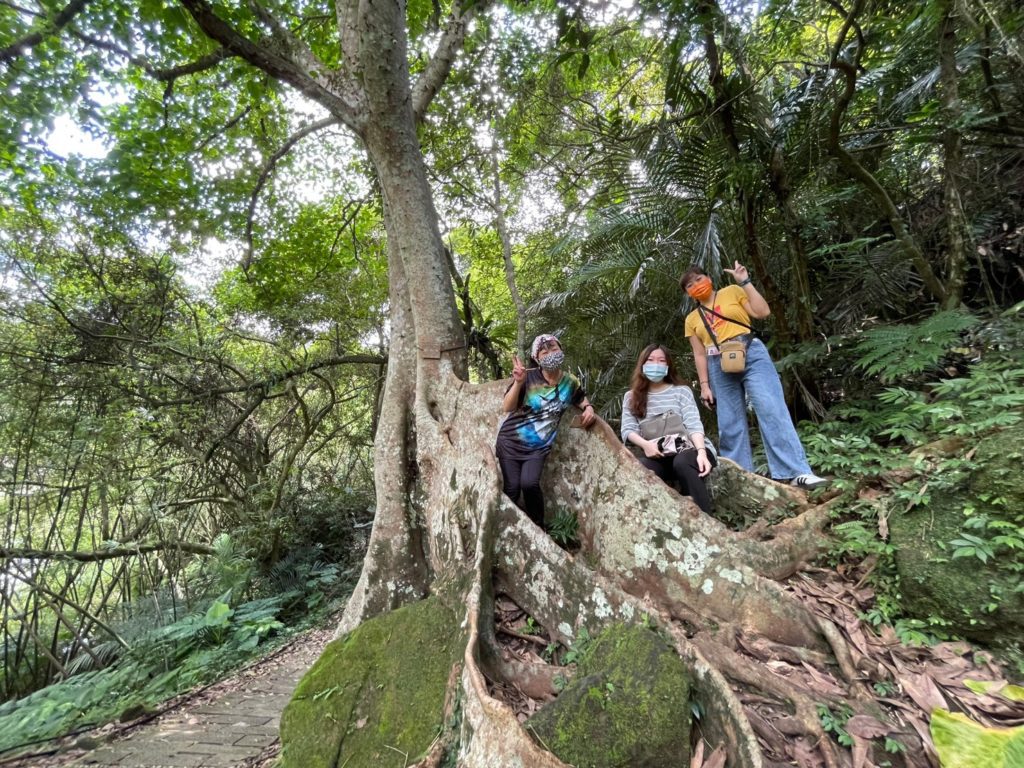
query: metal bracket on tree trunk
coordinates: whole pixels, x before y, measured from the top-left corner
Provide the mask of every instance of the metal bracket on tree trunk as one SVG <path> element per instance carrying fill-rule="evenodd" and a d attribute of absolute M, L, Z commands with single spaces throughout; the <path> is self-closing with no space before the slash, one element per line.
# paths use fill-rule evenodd
<path fill-rule="evenodd" d="M 424 359 L 433 360 L 440 359 L 443 353 L 449 352 L 465 348 L 468 346 L 464 343 L 442 349 L 438 342 L 426 342 L 419 345 L 420 358 Z"/>

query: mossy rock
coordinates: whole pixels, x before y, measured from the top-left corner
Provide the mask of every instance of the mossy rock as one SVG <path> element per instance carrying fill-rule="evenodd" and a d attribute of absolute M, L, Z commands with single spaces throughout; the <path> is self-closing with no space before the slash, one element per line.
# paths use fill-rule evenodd
<path fill-rule="evenodd" d="M 635 768 L 685 768 L 690 763 L 690 732 L 691 728 L 690 679 L 687 668 L 676 652 L 652 630 L 643 627 L 615 625 L 596 637 L 580 663 L 577 675 L 555 700 L 544 707 L 526 722 L 526 729 L 543 746 L 565 762 L 581 768 L 610 768 L 624 766 Z"/>
<path fill-rule="evenodd" d="M 365 766 L 405 768 L 425 753 L 441 729 L 446 688 L 453 664 L 460 660 L 466 643 L 456 615 L 434 596 L 367 621 L 346 636 L 331 643 L 301 681 L 283 714 L 281 724 L 281 768 L 332 768 Z"/>
<path fill-rule="evenodd" d="M 1021 583 L 1019 574 L 1010 573 L 1004 566 L 1020 556 L 1014 551 L 997 549 L 996 558 L 984 563 L 976 557 L 952 558 L 954 548 L 948 543 L 965 533 L 966 510 L 973 509 L 972 516 L 985 515 L 989 518 L 1024 526 L 1024 475 L 1020 468 L 1024 459 L 1024 424 L 988 436 L 979 441 L 972 461 L 979 467 L 967 474 L 953 489 L 933 492 L 929 503 L 891 516 L 889 522 L 904 609 L 912 615 L 923 618 L 939 617 L 950 623 L 947 630 L 995 646 L 1018 640 L 1024 633 L 1024 594 L 1016 590 Z M 967 530 L 983 537 L 993 533 Z"/>

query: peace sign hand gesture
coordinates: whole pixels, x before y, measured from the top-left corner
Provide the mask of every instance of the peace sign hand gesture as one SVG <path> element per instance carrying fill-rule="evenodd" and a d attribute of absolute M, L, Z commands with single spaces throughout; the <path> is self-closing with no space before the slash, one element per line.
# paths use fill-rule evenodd
<path fill-rule="evenodd" d="M 513 362 L 512 377 L 515 382 L 522 383 L 526 377 L 526 369 L 521 362 L 517 354 L 513 358 Z"/>
<path fill-rule="evenodd" d="M 740 283 L 748 279 L 749 275 L 747 268 L 735 260 L 733 269 L 723 268 L 723 271 L 731 275 L 736 283 Z"/>

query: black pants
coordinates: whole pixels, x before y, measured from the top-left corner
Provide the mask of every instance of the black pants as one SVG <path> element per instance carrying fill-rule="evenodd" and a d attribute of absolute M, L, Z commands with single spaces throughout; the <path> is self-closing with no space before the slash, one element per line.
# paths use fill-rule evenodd
<path fill-rule="evenodd" d="M 540 527 L 544 529 L 544 502 L 540 484 L 540 480 L 546 456 L 542 455 L 525 459 L 506 457 L 499 451 L 497 456 L 503 477 L 503 492 L 526 513 L 529 518 Z M 520 492 L 523 497 L 523 504 L 519 502 Z"/>
<path fill-rule="evenodd" d="M 678 481 L 681 494 L 690 496 L 701 510 L 710 514 L 711 510 L 711 500 L 704 478 L 700 477 L 697 462 L 697 451 L 691 448 L 675 455 L 658 458 L 639 457 L 640 462 L 646 467 L 656 473 L 659 478 L 670 486 Z M 709 452 L 708 457 L 714 467 L 718 463 Z"/>

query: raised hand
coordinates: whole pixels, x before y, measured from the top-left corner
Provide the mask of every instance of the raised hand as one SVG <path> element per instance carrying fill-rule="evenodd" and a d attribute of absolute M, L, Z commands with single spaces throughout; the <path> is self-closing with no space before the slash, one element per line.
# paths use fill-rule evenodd
<path fill-rule="evenodd" d="M 517 354 L 515 354 L 513 358 L 513 363 L 512 376 L 514 381 L 520 383 L 524 382 L 526 378 L 526 368 L 524 367 Z"/>
<path fill-rule="evenodd" d="M 723 271 L 731 275 L 736 283 L 740 283 L 747 279 L 749 275 L 747 268 L 735 260 L 733 269 L 724 268 Z"/>

